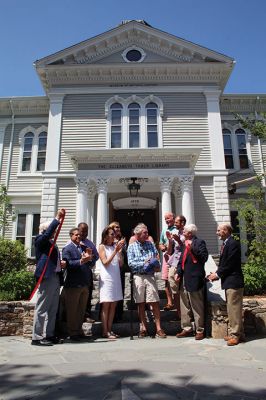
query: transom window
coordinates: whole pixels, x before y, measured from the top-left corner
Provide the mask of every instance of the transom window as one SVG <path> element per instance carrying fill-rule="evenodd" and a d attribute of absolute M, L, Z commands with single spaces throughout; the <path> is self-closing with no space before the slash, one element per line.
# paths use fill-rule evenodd
<path fill-rule="evenodd" d="M 107 126 L 107 147 L 116 148 L 149 148 L 162 146 L 161 121 L 162 103 L 160 99 L 156 98 L 157 101 L 150 101 L 150 97 L 143 99 L 133 96 L 127 99 L 115 97 L 115 101 L 109 100 L 106 105 L 106 111 L 108 123 Z"/>
<path fill-rule="evenodd" d="M 21 152 L 20 171 L 23 172 L 30 172 L 28 173 L 44 171 L 45 167 L 46 154 L 47 140 L 47 132 L 46 127 L 43 127 L 36 129 L 30 127 L 22 130 L 20 134 Z"/>
<path fill-rule="evenodd" d="M 249 167 L 248 154 L 247 147 L 246 132 L 242 129 L 239 128 L 235 130 L 233 129 L 224 128 L 222 132 L 223 132 L 224 155 L 225 159 L 225 165 L 227 169 L 237 169 L 235 170 L 244 169 L 248 169 Z"/>

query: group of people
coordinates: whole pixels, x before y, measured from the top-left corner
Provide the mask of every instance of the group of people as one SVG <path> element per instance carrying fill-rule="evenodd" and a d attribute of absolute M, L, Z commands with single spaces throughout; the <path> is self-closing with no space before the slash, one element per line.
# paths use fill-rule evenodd
<path fill-rule="evenodd" d="M 123 310 L 124 281 L 121 267 L 127 264 L 132 274 L 134 300 L 137 305 L 140 324 L 139 337 L 143 338 L 149 335 L 146 314 L 146 303 L 150 308 L 154 317 L 157 338 L 167 338 L 161 324 L 158 289 L 156 282 L 156 272 L 162 272 L 167 299 L 165 310 L 176 308 L 177 317 L 181 319 L 182 330 L 176 334 L 177 339 L 194 335 L 196 340 L 202 340 L 206 335 L 205 320 L 205 286 L 207 280 L 212 281 L 220 279 L 226 295 L 229 323 L 229 332 L 225 339 L 230 347 L 244 340 L 242 317 L 243 288 L 244 286 L 239 242 L 232 237 L 232 227 L 225 223 L 218 226 L 217 235 L 223 242 L 217 271 L 206 276 L 204 266 L 208 258 L 208 252 L 205 241 L 197 237 L 197 227 L 193 224 L 186 225 L 186 218 L 181 215 L 175 216 L 170 212 L 165 214 L 166 227 L 161 233 L 159 249 L 162 253 L 161 258 L 153 240 L 149 235 L 147 226 L 141 223 L 136 226 L 127 246 L 126 240 L 122 237 L 119 222 L 113 222 L 104 229 L 98 251 L 95 246 L 88 238 L 88 224 L 82 223 L 70 230 L 70 239 L 62 251 L 62 258 L 57 247 L 53 243 L 53 238 L 63 216 L 63 210 L 59 209 L 53 222 L 40 224 L 40 232 L 35 241 L 37 265 L 35 273 L 36 279 L 40 276 L 46 263 L 47 269 L 39 288 L 34 317 L 32 341 L 32 345 L 50 346 L 56 343 L 55 328 L 60 296 L 65 308 L 68 335 L 71 341 L 79 342 L 83 336 L 82 325 L 86 316 L 90 317 L 91 301 L 93 285 L 92 269 L 99 258 L 99 272 L 100 310 L 103 337 L 112 340 L 118 339 L 119 335 L 113 331 L 113 322 L 116 312 Z M 64 288 L 59 297 L 60 283 Z M 48 260 L 48 255 L 53 245 L 53 250 Z"/>

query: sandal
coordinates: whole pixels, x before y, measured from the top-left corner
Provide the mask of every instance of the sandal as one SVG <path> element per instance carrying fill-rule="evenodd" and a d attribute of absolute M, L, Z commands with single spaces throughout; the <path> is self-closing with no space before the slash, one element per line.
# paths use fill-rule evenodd
<path fill-rule="evenodd" d="M 110 333 L 111 335 L 117 337 L 115 338 L 120 338 L 120 335 L 117 334 L 112 331 Z"/>
<path fill-rule="evenodd" d="M 144 338 L 148 336 L 147 331 L 145 330 L 141 330 L 138 335 L 139 338 Z"/>
<path fill-rule="evenodd" d="M 174 305 L 168 304 L 167 304 L 162 308 L 166 311 L 174 309 Z"/>
<path fill-rule="evenodd" d="M 112 332 L 109 333 L 105 335 L 102 335 L 102 337 L 110 340 L 114 340 L 117 339 L 116 335 L 114 334 L 112 334 Z"/>

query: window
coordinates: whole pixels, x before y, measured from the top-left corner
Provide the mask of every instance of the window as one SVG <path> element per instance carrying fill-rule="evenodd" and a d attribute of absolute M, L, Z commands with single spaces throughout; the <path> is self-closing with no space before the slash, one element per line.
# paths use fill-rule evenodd
<path fill-rule="evenodd" d="M 223 137 L 224 151 L 225 161 L 225 165 L 227 169 L 233 169 L 234 167 L 233 155 L 231 137 L 231 132 L 227 129 L 223 129 Z"/>
<path fill-rule="evenodd" d="M 248 152 L 250 149 L 247 144 L 247 135 L 245 131 L 237 126 L 233 127 L 228 127 L 228 123 L 224 123 L 225 127 L 222 131 L 223 135 L 224 154 L 225 160 L 225 168 L 230 169 L 240 170 L 249 169 Z"/>
<path fill-rule="evenodd" d="M 157 120 L 158 120 L 157 116 L 158 112 L 158 108 L 157 104 L 151 102 L 146 105 L 146 113 L 147 127 L 147 131 L 148 147 L 158 147 L 158 131 Z"/>
<path fill-rule="evenodd" d="M 26 172 L 30 173 L 44 171 L 45 167 L 46 154 L 47 140 L 47 128 L 43 126 L 37 129 L 30 127 L 24 128 L 20 133 L 20 141 L 21 147 L 19 168 L 19 172 Z"/>
<path fill-rule="evenodd" d="M 246 134 L 244 130 L 242 129 L 237 129 L 235 133 L 237 138 L 237 143 L 238 153 L 239 159 L 240 169 L 244 169 L 249 168 L 249 166 L 247 154 L 246 141 Z"/>
<path fill-rule="evenodd" d="M 138 47 L 132 46 L 132 47 L 125 49 L 122 54 L 124 61 L 128 62 L 139 63 L 143 61 L 145 59 L 146 55 L 146 54 L 143 49 Z"/>
<path fill-rule="evenodd" d="M 29 213 L 22 213 L 18 214 L 17 218 L 16 235 L 15 239 L 21 242 L 27 250 L 27 257 L 35 257 L 35 248 L 34 244 L 35 238 L 39 231 L 40 219 L 40 213 L 33 214 Z"/>
<path fill-rule="evenodd" d="M 30 171 L 31 167 L 32 151 L 34 136 L 34 135 L 31 131 L 24 136 L 24 143 L 23 156 L 22 167 L 22 171 Z"/>
<path fill-rule="evenodd" d="M 46 150 L 47 140 L 47 133 L 45 132 L 41 132 L 38 137 L 38 147 L 37 166 L 37 171 L 43 171 L 45 168 Z"/>
<path fill-rule="evenodd" d="M 132 148 L 136 148 L 140 147 L 139 139 L 140 121 L 140 105 L 136 103 L 132 103 L 128 106 L 129 112 L 128 111 L 129 119 L 128 117 L 129 123 L 129 147 Z"/>
<path fill-rule="evenodd" d="M 134 95 L 126 99 L 118 96 L 110 99 L 106 102 L 105 109 L 107 120 L 107 147 L 114 148 L 145 148 L 162 147 L 162 122 L 161 118 L 163 109 L 162 101 L 158 98 L 152 95 L 145 98 L 141 98 Z"/>
<path fill-rule="evenodd" d="M 111 148 L 120 148 L 122 143 L 121 141 L 122 139 L 122 105 L 118 103 L 114 103 L 110 108 L 111 108 Z"/>

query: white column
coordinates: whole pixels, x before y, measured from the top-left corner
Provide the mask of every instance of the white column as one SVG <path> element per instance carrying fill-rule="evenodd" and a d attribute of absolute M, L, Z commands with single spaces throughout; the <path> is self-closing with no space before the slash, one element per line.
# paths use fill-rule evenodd
<path fill-rule="evenodd" d="M 182 213 L 185 217 L 187 221 L 187 224 L 195 223 L 194 212 L 193 190 L 193 182 L 194 176 L 192 175 L 188 175 L 186 176 L 182 176 L 180 177 L 180 181 L 182 189 Z"/>
<path fill-rule="evenodd" d="M 88 211 L 88 185 L 87 178 L 83 178 L 77 177 L 75 180 L 77 187 L 77 192 L 76 213 L 76 224 L 77 226 L 80 222 L 84 222 L 87 223 Z"/>
<path fill-rule="evenodd" d="M 103 178 L 99 178 L 96 182 L 97 191 L 98 195 L 97 208 L 97 225 L 96 242 L 97 246 L 100 244 L 101 240 L 101 235 L 103 230 L 107 225 L 108 221 L 107 220 L 108 211 L 107 208 L 108 207 L 107 200 L 108 179 Z"/>
<path fill-rule="evenodd" d="M 47 141 L 46 156 L 45 171 L 58 171 L 59 167 L 60 153 L 61 129 L 62 115 L 62 108 L 64 95 L 60 94 L 49 94 L 50 104 L 49 117 L 48 128 Z"/>
<path fill-rule="evenodd" d="M 89 228 L 88 232 L 88 236 L 93 242 L 94 240 L 94 205 L 96 190 L 94 185 L 90 184 L 89 186 L 88 184 L 88 224 Z"/>
<path fill-rule="evenodd" d="M 179 184 L 175 184 L 173 188 L 173 192 L 175 200 L 175 215 L 179 215 L 182 214 L 182 188 L 180 184 L 178 183 Z"/>
<path fill-rule="evenodd" d="M 161 192 L 161 215 L 162 225 L 163 227 L 165 223 L 164 221 L 164 217 L 165 213 L 170 212 L 172 212 L 171 192 L 173 181 L 173 177 L 161 177 L 163 178 L 159 178 L 160 182 Z"/>
<path fill-rule="evenodd" d="M 207 105 L 208 119 L 209 133 L 210 143 L 212 162 L 212 167 L 215 169 L 225 169 L 224 151 L 221 121 L 219 100 L 220 98 L 220 91 L 216 90 L 214 91 L 209 91 L 204 92 L 206 99 Z"/>

